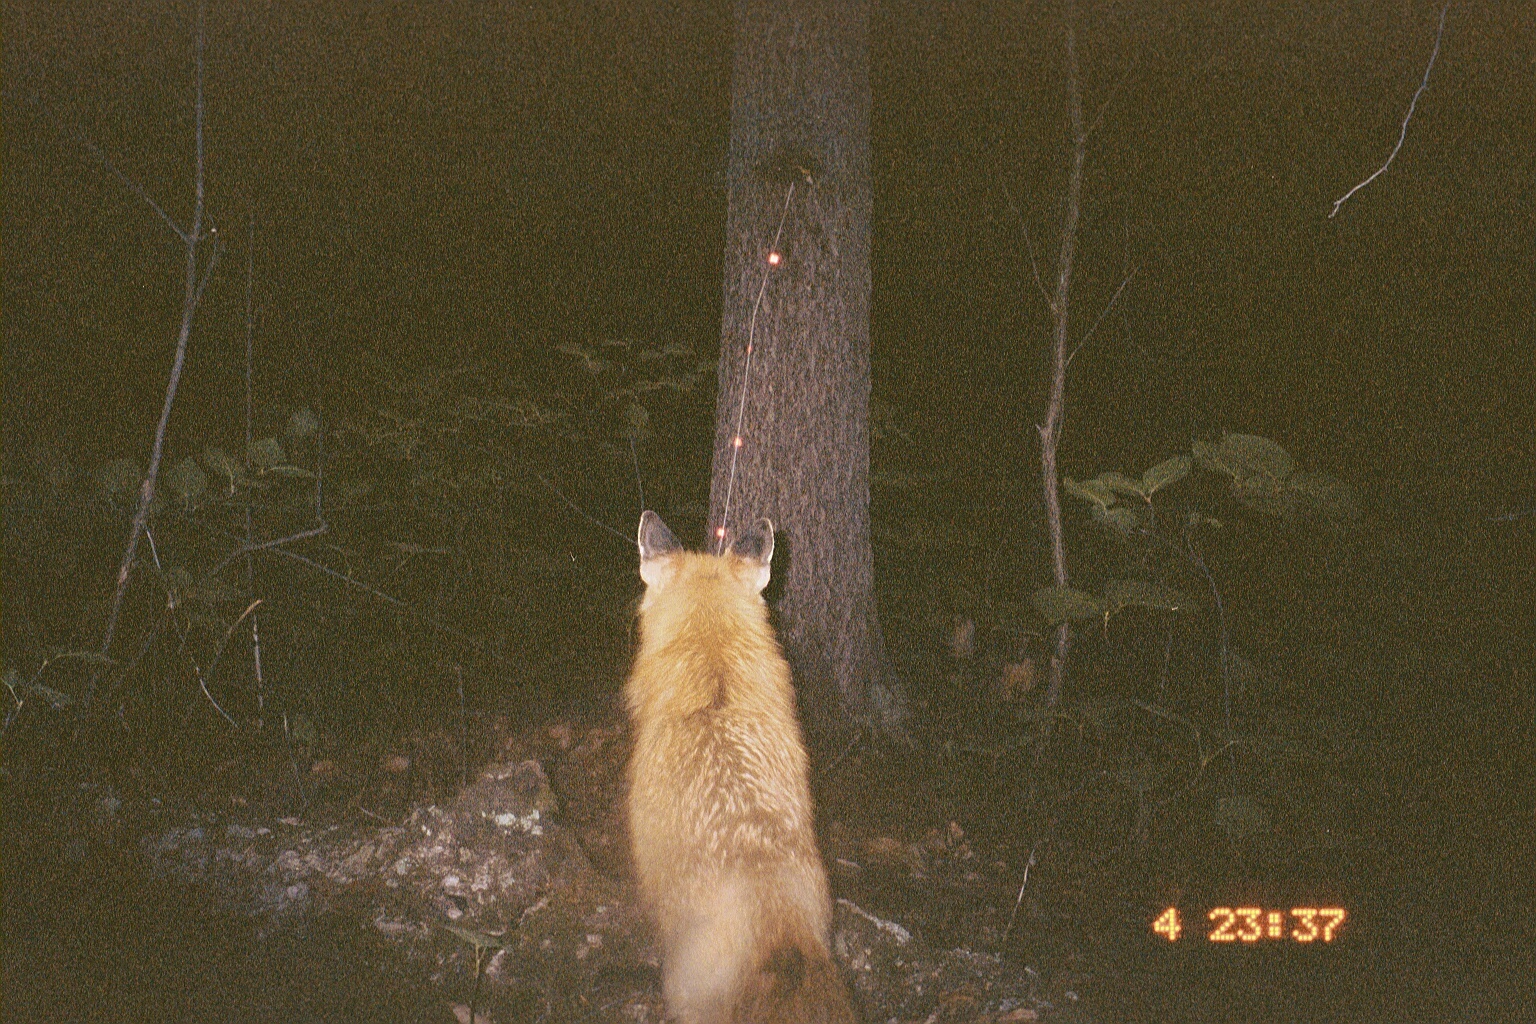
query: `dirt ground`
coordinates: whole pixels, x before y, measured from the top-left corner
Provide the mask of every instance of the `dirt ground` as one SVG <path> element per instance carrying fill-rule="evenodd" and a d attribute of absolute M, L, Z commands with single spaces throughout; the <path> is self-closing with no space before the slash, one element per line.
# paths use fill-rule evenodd
<path fill-rule="evenodd" d="M 5 1020 L 469 1020 L 470 1004 L 484 1021 L 662 1021 L 657 949 L 630 889 L 620 808 L 627 736 L 617 717 L 539 725 L 486 715 L 458 738 L 447 732 L 402 733 L 388 748 L 337 756 L 212 759 L 203 777 L 167 780 L 130 765 L 107 783 L 9 771 L 5 797 Z M 1361 820 L 1340 823 L 1338 835 L 1290 832 L 1286 844 L 1313 843 L 1314 873 L 1268 891 L 1214 870 L 1203 879 L 1156 842 L 1099 847 L 1086 797 L 1048 820 L 1028 816 L 1028 790 L 1002 747 L 988 752 L 857 743 L 817 774 L 820 840 L 836 896 L 834 951 L 868 1022 L 1377 1020 L 1409 1001 L 1459 1015 L 1423 1018 L 1497 1020 L 1507 997 L 1493 969 L 1402 938 L 1409 926 L 1432 927 L 1406 895 L 1381 900 L 1382 886 L 1412 887 L 1406 864 L 1369 860 Z M 1206 893 L 1243 891 L 1259 902 L 1302 898 L 1306 886 L 1351 909 L 1346 941 L 1331 944 L 1170 942 L 1151 927 L 1165 906 L 1196 902 Z M 282 793 L 297 772 L 309 801 L 298 814 Z M 1214 850 L 1205 863 L 1231 864 L 1231 850 Z"/>

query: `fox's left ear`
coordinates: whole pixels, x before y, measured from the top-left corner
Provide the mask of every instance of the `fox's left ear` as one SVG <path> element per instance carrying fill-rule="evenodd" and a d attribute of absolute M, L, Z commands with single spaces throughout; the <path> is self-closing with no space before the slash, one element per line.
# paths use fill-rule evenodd
<path fill-rule="evenodd" d="M 681 544 L 655 512 L 645 509 L 640 520 L 638 535 L 638 545 L 640 557 L 640 574 L 647 586 L 659 586 L 667 575 L 663 571 L 666 559 L 671 555 L 681 550 Z"/>
<path fill-rule="evenodd" d="M 770 576 L 770 567 L 774 546 L 774 527 L 770 519 L 765 517 L 760 519 L 732 542 L 731 549 L 735 555 L 756 565 L 759 570 L 755 581 L 755 588 L 759 593 L 767 586 Z"/>

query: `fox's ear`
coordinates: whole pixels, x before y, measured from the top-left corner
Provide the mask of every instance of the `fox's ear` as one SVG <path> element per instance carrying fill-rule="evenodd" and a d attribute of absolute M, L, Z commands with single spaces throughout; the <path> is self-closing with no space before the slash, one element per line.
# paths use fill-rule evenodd
<path fill-rule="evenodd" d="M 640 574 L 647 586 L 657 586 L 662 580 L 664 575 L 662 571 L 665 559 L 682 549 L 681 544 L 655 512 L 646 509 L 641 516 L 638 533 L 638 545 L 640 557 Z"/>
<path fill-rule="evenodd" d="M 756 565 L 759 571 L 755 580 L 755 588 L 759 593 L 767 586 L 770 576 L 770 567 L 774 546 L 774 528 L 771 520 L 765 517 L 760 519 L 732 542 L 731 549 L 735 555 Z"/>

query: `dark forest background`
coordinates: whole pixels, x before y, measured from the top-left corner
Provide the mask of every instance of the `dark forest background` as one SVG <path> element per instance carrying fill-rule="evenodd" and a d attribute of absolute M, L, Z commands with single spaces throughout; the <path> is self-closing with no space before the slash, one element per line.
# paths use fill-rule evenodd
<path fill-rule="evenodd" d="M 1519 5 L 1453 8 L 1430 88 L 1392 170 L 1328 219 L 1330 204 L 1385 159 L 1428 56 L 1438 11 L 1428 5 L 1149 4 L 1085 9 L 1080 47 L 1087 110 L 1104 110 L 1089 158 L 1078 316 L 1095 316 L 1130 266 L 1142 268 L 1108 334 L 1074 366 L 1073 392 L 1084 409 L 1112 406 L 1114 415 L 1077 415 L 1071 444 L 1080 460 L 1183 441 L 1193 425 L 1282 436 L 1303 458 L 1477 497 L 1497 513 L 1521 485 L 1510 465 L 1531 454 L 1526 318 L 1532 271 L 1531 15 Z M 449 5 L 219 5 L 210 12 L 207 86 L 210 211 L 232 248 L 201 314 L 177 438 L 239 433 L 227 405 L 240 392 L 243 242 L 255 220 L 261 397 L 289 401 L 364 384 L 346 371 L 361 353 L 417 364 L 491 354 L 515 371 L 555 341 L 635 334 L 712 346 L 717 328 L 730 41 L 729 12 L 714 6 Z M 1046 313 L 1032 287 L 1024 228 L 1047 259 L 1066 167 L 1061 18 L 1044 6 L 880 5 L 871 29 L 877 210 L 874 327 L 877 391 L 924 416 L 923 447 L 956 461 L 955 480 L 972 492 L 1028 476 Z M 69 135 L 79 130 L 173 213 L 191 204 L 191 10 L 177 4 L 8 5 L 5 55 L 7 430 L 25 440 L 66 431 L 83 457 L 141 447 L 153 422 L 180 300 L 177 240 Z"/>

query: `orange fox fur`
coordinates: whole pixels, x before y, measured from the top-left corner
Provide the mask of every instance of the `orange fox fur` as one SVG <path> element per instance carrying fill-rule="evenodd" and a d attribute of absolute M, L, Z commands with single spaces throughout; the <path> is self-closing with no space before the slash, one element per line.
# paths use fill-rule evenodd
<path fill-rule="evenodd" d="M 806 754 L 796 714 L 790 672 L 772 629 L 761 592 L 768 580 L 773 543 L 772 523 L 763 518 L 721 557 L 685 551 L 655 513 L 646 511 L 639 527 L 641 574 L 647 588 L 639 608 L 640 644 L 624 694 L 634 729 L 628 800 L 631 846 L 642 899 L 661 934 L 665 999 L 670 1014 L 683 1024 L 851 1024 L 855 1018 L 846 988 L 827 950 L 831 905 L 826 874 L 815 843 Z"/>

